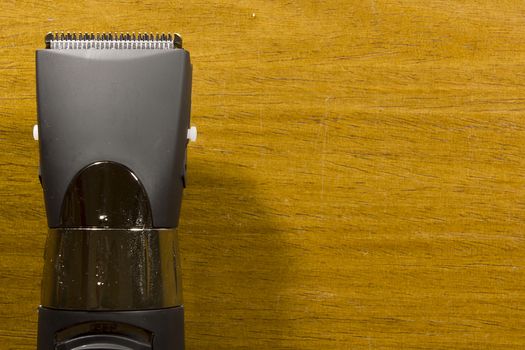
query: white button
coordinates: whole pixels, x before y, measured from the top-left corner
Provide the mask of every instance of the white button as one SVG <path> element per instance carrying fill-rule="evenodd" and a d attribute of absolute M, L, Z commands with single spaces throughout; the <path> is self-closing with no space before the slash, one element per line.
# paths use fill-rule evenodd
<path fill-rule="evenodd" d="M 39 133 L 38 126 L 36 123 L 33 127 L 33 137 L 35 141 L 38 141 L 39 139 Z"/>
<path fill-rule="evenodd" d="M 194 126 L 192 126 L 187 132 L 187 137 L 189 141 L 195 142 L 197 138 L 197 128 Z"/>

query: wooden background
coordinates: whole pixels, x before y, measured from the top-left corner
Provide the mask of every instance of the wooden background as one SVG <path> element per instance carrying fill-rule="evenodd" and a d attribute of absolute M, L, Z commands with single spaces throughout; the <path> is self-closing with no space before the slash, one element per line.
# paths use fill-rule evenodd
<path fill-rule="evenodd" d="M 199 126 L 199 142 L 190 145 L 188 179 L 180 225 L 180 231 L 188 349 L 525 349 L 525 3 L 521 1 L 230 1 L 155 2 L 151 1 L 2 1 L 0 7 L 0 349 L 35 349 L 36 319 L 46 227 L 40 187 L 37 178 L 37 146 L 30 133 L 36 118 L 34 50 L 43 46 L 43 35 L 50 30 L 93 31 L 179 31 L 194 63 L 192 124 Z"/>

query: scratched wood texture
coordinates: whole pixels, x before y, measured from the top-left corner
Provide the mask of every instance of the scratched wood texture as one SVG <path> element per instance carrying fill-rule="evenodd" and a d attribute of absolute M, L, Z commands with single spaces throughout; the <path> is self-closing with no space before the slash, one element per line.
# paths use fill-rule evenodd
<path fill-rule="evenodd" d="M 35 349 L 36 322 L 46 225 L 41 191 L 37 178 L 37 147 L 30 130 L 36 119 L 34 49 L 42 47 L 44 34 L 50 30 L 93 31 L 177 31 L 182 33 L 194 64 L 192 123 L 199 127 L 199 140 L 189 147 L 189 177 L 179 226 L 186 313 L 186 337 L 188 350 L 216 349 L 525 349 L 525 4 L 521 1 L 239 1 L 48 1 L 3 0 L 0 7 L 0 349 Z"/>

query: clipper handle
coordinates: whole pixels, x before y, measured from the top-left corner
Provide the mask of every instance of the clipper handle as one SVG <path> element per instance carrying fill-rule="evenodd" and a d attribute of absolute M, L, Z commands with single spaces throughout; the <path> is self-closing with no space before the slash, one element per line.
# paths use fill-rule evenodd
<path fill-rule="evenodd" d="M 184 324 L 177 233 L 175 228 L 165 229 L 152 228 L 152 216 L 146 192 L 138 179 L 130 169 L 113 162 L 98 162 L 82 170 L 71 183 L 64 198 L 60 220 L 68 227 L 49 229 L 45 252 L 44 270 L 42 284 L 42 303 L 39 311 L 38 350 L 184 350 Z"/>

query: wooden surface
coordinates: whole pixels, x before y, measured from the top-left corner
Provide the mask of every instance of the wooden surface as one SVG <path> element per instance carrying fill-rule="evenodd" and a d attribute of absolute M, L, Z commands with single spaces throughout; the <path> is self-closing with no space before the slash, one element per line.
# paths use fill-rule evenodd
<path fill-rule="evenodd" d="M 187 349 L 519 349 L 525 348 L 525 4 L 521 1 L 221 1 L 157 2 L 147 1 L 6 1 L 0 7 L 0 349 L 35 349 L 36 319 L 46 227 L 40 187 L 37 178 L 37 145 L 30 137 L 36 118 L 34 53 L 49 30 L 94 31 L 179 31 L 194 63 L 192 123 L 199 127 L 199 141 L 189 147 L 188 185 L 184 197 L 180 233 L 186 318 Z"/>

